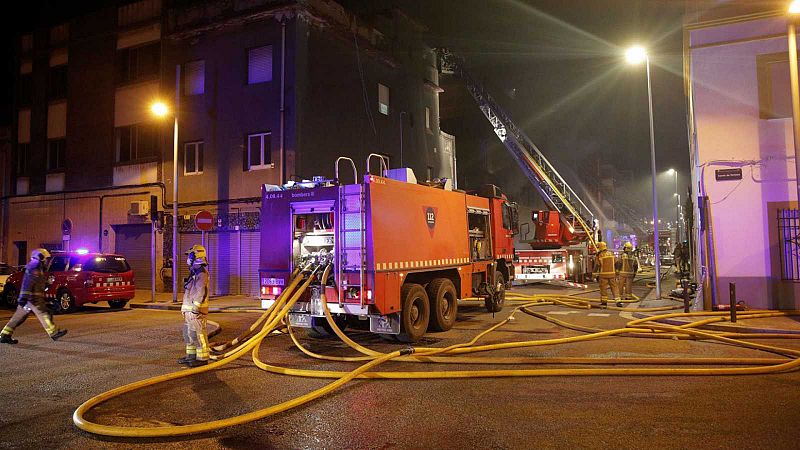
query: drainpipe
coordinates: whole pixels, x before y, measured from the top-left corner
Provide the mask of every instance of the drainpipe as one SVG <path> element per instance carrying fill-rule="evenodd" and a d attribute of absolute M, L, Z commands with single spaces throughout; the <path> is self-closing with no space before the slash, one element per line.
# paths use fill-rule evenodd
<path fill-rule="evenodd" d="M 280 157 L 280 175 L 279 184 L 283 186 L 286 171 L 285 154 L 285 74 L 286 52 L 286 23 L 284 18 L 281 22 L 281 76 L 280 99 L 280 141 L 279 145 Z"/>

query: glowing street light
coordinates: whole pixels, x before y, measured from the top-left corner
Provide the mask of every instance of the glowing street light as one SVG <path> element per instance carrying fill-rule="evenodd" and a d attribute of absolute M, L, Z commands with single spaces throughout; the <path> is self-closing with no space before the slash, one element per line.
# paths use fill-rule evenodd
<path fill-rule="evenodd" d="M 660 255 L 657 196 L 657 180 L 655 153 L 653 107 L 650 68 L 650 59 L 645 48 L 637 45 L 629 48 L 625 53 L 625 58 L 628 63 L 634 65 L 639 65 L 644 61 L 646 68 L 648 91 L 649 120 L 650 132 L 651 156 L 652 193 L 653 215 L 654 243 L 655 287 L 657 300 L 661 298 L 660 268 Z"/>
<path fill-rule="evenodd" d="M 789 14 L 800 14 L 800 0 L 796 0 L 792 1 L 788 9 Z"/>
<path fill-rule="evenodd" d="M 637 65 L 643 62 L 647 61 L 648 57 L 647 52 L 644 47 L 638 46 L 633 46 L 628 49 L 625 54 L 625 58 L 628 63 L 633 65 Z"/>
<path fill-rule="evenodd" d="M 168 106 L 165 102 L 157 101 L 152 103 L 150 109 L 151 113 L 158 118 L 162 118 L 168 115 L 170 111 Z"/>

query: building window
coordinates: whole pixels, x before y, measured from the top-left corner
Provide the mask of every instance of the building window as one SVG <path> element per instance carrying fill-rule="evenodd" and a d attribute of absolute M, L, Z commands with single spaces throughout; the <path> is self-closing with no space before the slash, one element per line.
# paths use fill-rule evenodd
<path fill-rule="evenodd" d="M 203 170 L 204 146 L 204 142 L 200 141 L 198 142 L 193 142 L 184 144 L 184 175 L 190 175 L 201 174 Z"/>
<path fill-rule="evenodd" d="M 198 95 L 204 93 L 204 60 L 187 62 L 184 66 L 184 95 Z"/>
<path fill-rule="evenodd" d="M 64 42 L 68 40 L 69 34 L 69 27 L 67 23 L 59 25 L 50 28 L 49 37 L 49 43 L 52 45 L 56 45 Z"/>
<path fill-rule="evenodd" d="M 265 82 L 270 82 L 272 79 L 272 46 L 267 46 L 259 47 L 248 50 L 248 84 L 253 84 Z"/>
<path fill-rule="evenodd" d="M 118 8 L 118 26 L 125 27 L 135 24 L 154 20 L 161 15 L 162 4 L 161 0 L 144 0 L 128 4 Z"/>
<path fill-rule="evenodd" d="M 67 65 L 60 65 L 62 66 L 51 67 L 48 76 L 48 92 L 47 90 L 48 100 L 55 100 L 67 98 L 68 77 L 67 79 Z"/>
<path fill-rule="evenodd" d="M 16 175 L 25 175 L 27 172 L 27 164 L 29 156 L 30 150 L 30 143 L 21 143 L 17 146 L 16 169 Z"/>
<path fill-rule="evenodd" d="M 21 36 L 20 45 L 21 43 L 21 51 L 23 52 L 27 52 L 33 49 L 33 35 L 31 34 L 26 34 Z"/>
<path fill-rule="evenodd" d="M 430 108 L 426 106 L 425 109 L 425 126 L 426 130 L 430 131 L 431 129 L 431 120 L 430 122 L 431 116 L 431 112 Z"/>
<path fill-rule="evenodd" d="M 382 114 L 389 115 L 390 107 L 390 91 L 389 87 L 379 83 L 378 86 L 378 111 Z"/>
<path fill-rule="evenodd" d="M 142 46 L 118 50 L 116 65 L 118 83 L 128 83 L 157 76 L 160 65 L 160 43 L 156 42 Z"/>
<path fill-rule="evenodd" d="M 121 163 L 133 162 L 152 159 L 158 156 L 158 129 L 152 125 L 138 124 L 128 126 L 115 128 L 116 152 L 116 162 Z"/>
<path fill-rule="evenodd" d="M 271 133 L 267 132 L 268 133 L 261 133 L 248 135 L 246 162 L 246 170 L 255 170 L 267 168 L 271 168 Z"/>
<path fill-rule="evenodd" d="M 32 74 L 29 73 L 27 74 L 20 75 L 19 80 L 19 94 L 18 98 L 20 106 L 29 106 L 32 102 L 33 85 Z"/>
<path fill-rule="evenodd" d="M 48 140 L 47 169 L 49 171 L 59 171 L 64 169 L 66 145 L 66 139 L 60 139 Z"/>
<path fill-rule="evenodd" d="M 760 119 L 779 119 L 792 117 L 792 111 L 790 89 L 790 72 L 787 52 L 774 54 L 758 55 L 757 60 L 758 88 L 759 93 Z"/>

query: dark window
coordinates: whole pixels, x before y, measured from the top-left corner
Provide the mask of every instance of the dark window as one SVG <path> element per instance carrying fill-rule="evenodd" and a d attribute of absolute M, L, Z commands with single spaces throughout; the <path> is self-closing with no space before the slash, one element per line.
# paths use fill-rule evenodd
<path fill-rule="evenodd" d="M 67 65 L 62 65 L 60 66 L 50 68 L 48 75 L 48 89 L 47 94 L 49 100 L 54 100 L 66 98 L 68 85 L 67 74 Z"/>
<path fill-rule="evenodd" d="M 248 50 L 248 84 L 253 84 L 272 81 L 272 46 L 264 46 Z"/>
<path fill-rule="evenodd" d="M 186 143 L 184 147 L 185 150 L 184 155 L 184 175 L 199 174 L 203 172 L 204 142 L 193 142 L 191 143 Z"/>
<path fill-rule="evenodd" d="M 204 87 L 205 77 L 204 79 L 205 63 L 203 59 L 198 61 L 195 61 L 184 64 L 184 81 L 183 79 L 184 87 L 184 95 L 198 95 L 204 93 Z"/>
<path fill-rule="evenodd" d="M 788 53 L 779 53 L 775 54 L 758 55 L 757 60 L 758 90 L 759 94 L 760 119 L 779 119 L 792 117 L 792 112 L 790 88 L 790 73 L 788 57 Z"/>
<path fill-rule="evenodd" d="M 33 85 L 32 74 L 25 74 L 19 76 L 19 86 L 18 97 L 20 106 L 26 106 L 31 104 L 32 102 Z"/>
<path fill-rule="evenodd" d="M 18 145 L 17 150 L 16 167 L 16 171 L 17 175 L 23 175 L 27 173 L 27 164 L 29 156 L 30 150 L 30 143 L 22 143 Z"/>
<path fill-rule="evenodd" d="M 122 163 L 151 159 L 158 156 L 158 139 L 159 135 L 157 127 L 147 124 L 137 124 L 128 126 L 115 128 L 116 148 L 116 161 Z"/>
<path fill-rule="evenodd" d="M 52 256 L 48 270 L 48 271 L 53 272 L 62 272 L 66 270 L 69 260 L 68 256 L 62 256 Z"/>
<path fill-rule="evenodd" d="M 139 47 L 122 49 L 117 51 L 117 82 L 122 84 L 148 78 L 157 76 L 160 65 L 160 43 L 157 42 Z"/>
<path fill-rule="evenodd" d="M 248 135 L 246 152 L 245 157 L 246 166 L 247 170 L 256 170 L 271 167 L 271 133 L 267 132 Z"/>
<path fill-rule="evenodd" d="M 48 141 L 47 169 L 50 171 L 54 171 L 63 170 L 64 168 L 66 145 L 66 139 L 56 139 Z"/>
<path fill-rule="evenodd" d="M 106 273 L 115 273 L 126 272 L 130 270 L 130 267 L 124 257 L 116 256 L 97 256 L 95 257 L 91 257 L 85 260 L 82 266 L 82 271 L 88 271 Z"/>
<path fill-rule="evenodd" d="M 390 111 L 390 89 L 389 87 L 379 83 L 378 86 L 378 112 L 385 115 L 389 115 Z"/>

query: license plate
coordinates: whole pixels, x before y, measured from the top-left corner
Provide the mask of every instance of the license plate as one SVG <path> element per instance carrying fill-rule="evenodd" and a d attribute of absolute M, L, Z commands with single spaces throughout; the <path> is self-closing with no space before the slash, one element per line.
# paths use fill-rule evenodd
<path fill-rule="evenodd" d="M 123 281 L 123 278 L 119 277 L 114 277 L 112 278 L 107 278 L 106 282 L 111 283 L 115 282 L 119 282 Z"/>

